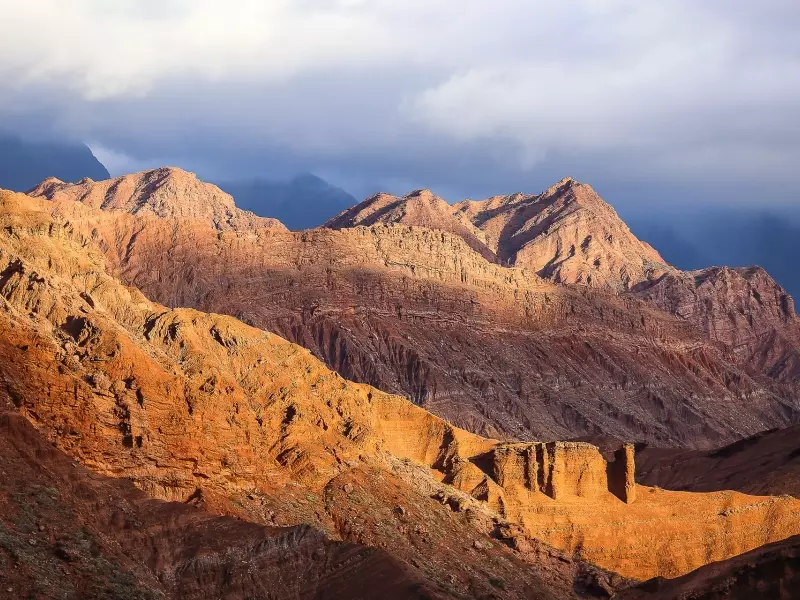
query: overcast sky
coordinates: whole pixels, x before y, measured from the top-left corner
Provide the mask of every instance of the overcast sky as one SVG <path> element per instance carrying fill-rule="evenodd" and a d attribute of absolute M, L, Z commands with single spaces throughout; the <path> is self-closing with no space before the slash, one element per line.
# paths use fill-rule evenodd
<path fill-rule="evenodd" d="M 397 192 L 428 186 L 452 200 L 520 190 L 534 192 L 565 175 L 572 175 L 626 201 L 665 203 L 682 189 L 714 202 L 800 202 L 800 2 L 796 0 L 491 0 L 0 0 L 0 128 L 79 140 L 88 143 L 114 174 L 167 163 L 194 170 L 206 178 L 277 177 L 310 170 L 362 196 L 379 188 Z"/>

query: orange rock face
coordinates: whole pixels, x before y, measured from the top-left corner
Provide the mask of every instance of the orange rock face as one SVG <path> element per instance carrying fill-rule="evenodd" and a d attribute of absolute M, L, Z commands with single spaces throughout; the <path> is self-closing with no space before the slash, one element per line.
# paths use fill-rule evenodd
<path fill-rule="evenodd" d="M 91 207 L 110 211 L 165 218 L 200 221 L 222 230 L 264 228 L 287 230 L 280 222 L 274 219 L 264 218 L 237 208 L 232 197 L 213 185 L 200 181 L 195 175 L 176 168 L 165 167 L 100 182 L 85 179 L 77 183 L 66 183 L 54 178 L 47 179 L 30 191 L 30 195 L 47 198 L 51 200 L 67 199 L 81 202 Z"/>
<path fill-rule="evenodd" d="M 560 283 L 574 283 L 617 290 L 626 290 L 641 282 L 657 279 L 663 274 L 673 271 L 653 248 L 636 238 L 610 205 L 601 199 L 591 187 L 567 177 L 538 196 L 519 194 L 492 198 L 482 201 L 464 201 L 453 206 L 454 214 L 467 218 L 485 234 L 488 244 L 505 263 L 530 269 L 543 278 Z"/>
<path fill-rule="evenodd" d="M 112 222 L 121 233 L 135 217 L 118 220 L 81 205 L 53 204 L 4 193 L 0 215 L 0 368 L 3 396 L 48 439 L 100 475 L 128 478 L 152 497 L 201 503 L 209 509 L 262 523 L 286 526 L 309 522 L 334 537 L 386 547 L 444 594 L 573 597 L 581 582 L 607 594 L 621 583 L 588 562 L 638 580 L 657 575 L 672 576 L 800 532 L 800 501 L 792 498 L 759 498 L 728 492 L 692 494 L 638 487 L 635 500 L 618 498 L 613 489 L 630 488 L 630 463 L 618 469 L 606 464 L 595 445 L 573 443 L 511 446 L 461 430 L 401 398 L 340 378 L 304 349 L 230 317 L 156 305 L 112 277 L 102 254 Z M 216 239 L 267 239 L 287 234 L 222 232 Z M 485 278 L 501 267 L 483 262 Z M 334 240 L 337 232 L 320 232 Z"/>

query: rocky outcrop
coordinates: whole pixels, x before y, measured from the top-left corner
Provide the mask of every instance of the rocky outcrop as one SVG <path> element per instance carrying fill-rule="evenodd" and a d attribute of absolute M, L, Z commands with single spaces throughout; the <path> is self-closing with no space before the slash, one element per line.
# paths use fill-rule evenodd
<path fill-rule="evenodd" d="M 340 378 L 302 348 L 230 317 L 156 305 L 110 276 L 99 249 L 104 245 L 100 230 L 84 229 L 88 208 L 52 216 L 48 203 L 14 195 L 0 195 L 0 395 L 50 442 L 100 475 L 128 478 L 152 497 L 200 504 L 212 511 L 275 527 L 308 523 L 331 536 L 390 549 L 394 556 L 415 567 L 424 579 L 453 594 L 522 597 L 532 588 L 545 597 L 572 598 L 591 563 L 631 577 L 674 576 L 799 532 L 800 501 L 792 498 L 759 498 L 735 493 L 691 494 L 638 487 L 636 502 L 627 504 L 609 491 L 608 469 L 595 446 L 580 444 L 552 444 L 547 447 L 551 496 L 524 486 L 512 484 L 512 468 L 505 486 L 495 480 L 493 453 L 502 443 L 463 431 L 398 397 Z M 616 584 L 601 571 L 592 571 L 607 596 Z"/>
<path fill-rule="evenodd" d="M 776 380 L 793 384 L 800 381 L 800 324 L 792 297 L 760 267 L 739 268 L 712 267 L 707 269 L 690 272 L 670 274 L 651 284 L 641 286 L 636 295 L 691 323 L 704 332 L 712 339 L 728 346 L 742 364 L 746 364 Z"/>
<path fill-rule="evenodd" d="M 611 470 L 615 463 L 607 464 L 596 446 L 578 442 L 554 442 L 550 443 L 530 443 L 504 444 L 493 449 L 491 453 L 492 476 L 496 483 L 506 489 L 517 484 L 532 492 L 541 492 L 557 501 L 566 497 L 593 498 L 603 496 L 618 487 L 625 491 L 635 488 L 632 447 L 627 447 L 630 452 L 622 457 L 621 463 L 627 465 L 621 469 Z M 633 493 L 624 497 L 625 501 L 633 501 Z M 630 468 L 626 468 L 629 460 Z"/>
<path fill-rule="evenodd" d="M 487 246 L 485 235 L 468 220 L 453 212 L 452 207 L 443 199 L 435 195 L 429 190 L 416 190 L 405 196 L 398 197 L 383 193 L 379 193 L 348 209 L 327 221 L 323 226 L 335 229 L 363 226 L 400 224 L 444 231 L 461 237 L 469 247 L 491 262 L 497 262 L 496 253 Z"/>
<path fill-rule="evenodd" d="M 649 281 L 673 270 L 651 246 L 637 239 L 613 209 L 588 185 L 567 177 L 538 196 L 519 194 L 491 198 L 483 201 L 465 201 L 453 206 L 454 213 L 468 219 L 485 234 L 488 244 L 505 263 L 524 267 L 551 281 L 622 290 L 626 290 L 643 281 Z"/>
<path fill-rule="evenodd" d="M 190 219 L 200 221 L 220 230 L 266 228 L 285 230 L 284 226 L 274 219 L 259 217 L 252 213 L 236 208 L 232 197 L 214 185 L 202 182 L 195 175 L 176 168 L 166 167 L 98 182 L 86 178 L 76 183 L 65 183 L 55 178 L 48 178 L 27 193 L 32 196 L 46 198 L 50 200 L 69 200 L 81 202 L 94 208 L 140 215 L 150 215 L 162 218 Z"/>

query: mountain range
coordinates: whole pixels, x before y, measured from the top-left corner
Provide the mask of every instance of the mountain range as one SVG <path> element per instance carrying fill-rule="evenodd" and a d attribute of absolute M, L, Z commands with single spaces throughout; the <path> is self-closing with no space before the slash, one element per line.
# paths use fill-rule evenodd
<path fill-rule="evenodd" d="M 87 177 L 97 180 L 105 180 L 111 176 L 86 145 L 52 141 L 40 142 L 28 140 L 12 134 L 0 132 L 0 188 L 18 191 L 25 191 L 35 186 L 47 177 L 55 177 L 68 181 L 76 181 Z"/>
<path fill-rule="evenodd" d="M 355 204 L 357 200 L 345 191 L 328 183 L 315 175 L 306 173 L 294 177 L 287 181 L 279 181 L 259 179 L 219 182 L 219 186 L 235 198 L 237 206 L 261 216 L 277 218 L 291 230 L 307 229 L 321 225 L 331 216 Z"/>
<path fill-rule="evenodd" d="M 0 191 L 0 450 L 4 459 L 0 508 L 0 588 L 23 597 L 111 597 L 472 598 L 748 598 L 764 593 L 788 597 L 797 589 L 799 537 L 800 323 L 790 294 L 759 266 L 680 271 L 639 238 L 591 187 L 567 177 L 538 194 L 516 194 L 451 205 L 426 189 L 399 196 L 379 194 L 341 212 L 318 229 L 298 231 L 242 209 L 221 189 L 179 169 L 167 167 L 100 181 L 46 179 L 23 194 Z"/>

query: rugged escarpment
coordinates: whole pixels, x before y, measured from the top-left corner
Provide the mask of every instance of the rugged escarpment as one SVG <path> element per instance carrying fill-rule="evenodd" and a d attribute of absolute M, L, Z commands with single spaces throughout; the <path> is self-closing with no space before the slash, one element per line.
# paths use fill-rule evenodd
<path fill-rule="evenodd" d="M 691 323 L 704 332 L 712 339 L 729 346 L 739 362 L 749 365 L 773 379 L 792 384 L 800 381 L 800 324 L 792 297 L 760 267 L 741 268 L 712 267 L 704 270 L 681 273 L 672 273 L 649 285 L 642 285 L 636 295 Z"/>
<path fill-rule="evenodd" d="M 600 291 L 553 286 L 524 270 L 493 265 L 469 249 L 460 238 L 446 233 L 394 225 L 336 231 L 323 229 L 300 233 L 262 232 L 217 232 L 199 224 L 163 219 L 141 223 L 135 216 L 79 211 L 70 203 L 55 203 L 53 210 L 102 240 L 114 272 L 162 303 L 230 314 L 303 345 L 345 377 L 400 394 L 463 427 L 490 436 L 549 440 L 602 433 L 658 445 L 717 446 L 768 428 L 788 426 L 797 419 L 798 408 L 795 396 L 759 381 L 694 326 L 635 298 Z"/>
<path fill-rule="evenodd" d="M 335 537 L 386 548 L 436 587 L 437 593 L 568 598 L 580 593 L 607 595 L 623 581 L 589 565 L 594 564 L 634 578 L 676 575 L 798 532 L 800 501 L 790 498 L 762 498 L 733 493 L 689 494 L 631 486 L 631 456 L 624 450 L 609 466 L 594 445 L 571 443 L 508 445 L 461 430 L 396 396 L 341 379 L 303 349 L 229 317 L 160 306 L 110 277 L 97 248 L 104 244 L 99 231 L 85 233 L 77 213 L 52 217 L 48 203 L 4 194 L 0 225 L 0 370 L 3 396 L 57 447 L 102 475 L 128 478 L 153 497 L 190 502 L 259 523 L 286 526 L 307 522 Z M 656 544 L 645 531 L 659 531 Z"/>
<path fill-rule="evenodd" d="M 98 182 L 87 178 L 75 183 L 66 183 L 54 178 L 47 179 L 27 193 L 32 196 L 43 197 L 53 200 L 63 199 L 81 202 L 91 207 L 134 214 L 197 220 L 211 225 L 217 229 L 242 229 L 263 228 L 286 229 L 279 221 L 269 218 L 263 218 L 237 208 L 232 197 L 214 185 L 200 181 L 195 175 L 176 168 L 166 167 Z"/>
<path fill-rule="evenodd" d="M 390 225 L 292 233 L 271 229 L 220 231 L 200 222 L 89 210 L 68 200 L 54 200 L 50 210 L 82 230 L 104 249 L 112 272 L 164 304 L 230 314 L 306 347 L 346 378 L 397 393 L 467 429 L 492 437 L 551 440 L 602 434 L 664 446 L 715 447 L 766 429 L 791 425 L 798 420 L 798 398 L 792 389 L 776 383 L 751 363 L 741 364 L 733 350 L 712 340 L 694 324 L 635 297 L 581 286 L 556 286 L 523 269 L 492 264 L 470 248 L 459 235 L 412 226 Z"/>

